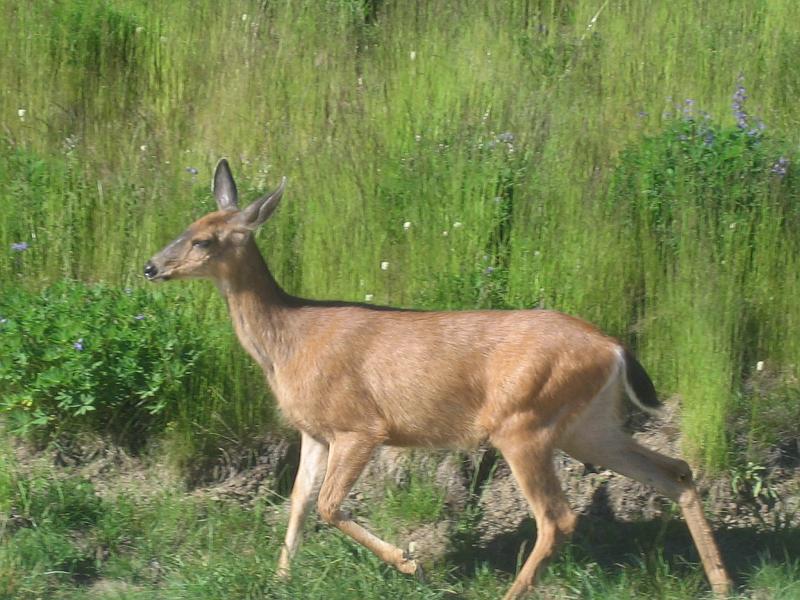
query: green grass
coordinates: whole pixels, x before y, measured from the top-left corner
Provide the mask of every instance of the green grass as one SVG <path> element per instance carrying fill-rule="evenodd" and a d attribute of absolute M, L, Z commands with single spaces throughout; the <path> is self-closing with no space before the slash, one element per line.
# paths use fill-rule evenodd
<path fill-rule="evenodd" d="M 22 600 L 45 597 L 77 599 L 194 599 L 399 598 L 479 600 L 500 597 L 513 577 L 497 556 L 474 554 L 431 566 L 425 584 L 400 574 L 332 528 L 308 523 L 305 541 L 293 563 L 293 578 L 286 583 L 273 577 L 285 525 L 285 513 L 262 499 L 249 508 L 199 495 L 188 495 L 170 483 L 137 482 L 134 489 L 98 496 L 92 483 L 71 470 L 18 464 L 5 444 L 0 455 L 5 479 L 0 480 L 0 598 Z M 550 598 L 629 598 L 690 599 L 711 597 L 701 569 L 684 546 L 689 540 L 683 523 L 618 524 L 589 519 L 547 572 L 541 584 Z M 737 598 L 793 598 L 797 594 L 800 566 L 792 557 L 798 546 L 796 533 L 783 536 L 745 531 L 738 540 L 723 532 L 722 539 L 737 582 Z M 391 498 L 368 508 L 370 518 L 395 511 Z M 412 504 L 427 504 L 428 491 L 411 487 L 405 500 Z"/>
<path fill-rule="evenodd" d="M 406 485 L 388 485 L 382 502 L 379 507 L 370 512 L 370 520 L 380 534 L 394 537 L 412 527 L 427 523 L 434 523 L 440 520 L 445 514 L 445 492 L 433 481 L 419 473 L 414 473 Z"/>

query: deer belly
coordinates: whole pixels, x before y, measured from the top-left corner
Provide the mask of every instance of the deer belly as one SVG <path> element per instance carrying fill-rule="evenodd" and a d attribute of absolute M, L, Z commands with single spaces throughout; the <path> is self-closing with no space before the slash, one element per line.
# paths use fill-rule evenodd
<path fill-rule="evenodd" d="M 480 402 L 466 393 L 443 397 L 420 396 L 408 398 L 398 398 L 381 403 L 381 411 L 386 427 L 387 436 L 386 444 L 400 446 L 471 448 L 487 438 L 488 433 L 478 421 Z"/>
<path fill-rule="evenodd" d="M 487 438 L 488 432 L 477 423 L 478 403 L 463 395 L 444 398 L 427 396 L 408 397 L 398 394 L 393 397 L 377 397 L 368 393 L 339 393 L 329 389 L 326 394 L 311 395 L 279 396 L 278 403 L 284 417 L 290 425 L 319 439 L 332 440 L 337 432 L 356 431 L 367 433 L 387 445 L 411 447 L 438 447 L 471 448 Z"/>

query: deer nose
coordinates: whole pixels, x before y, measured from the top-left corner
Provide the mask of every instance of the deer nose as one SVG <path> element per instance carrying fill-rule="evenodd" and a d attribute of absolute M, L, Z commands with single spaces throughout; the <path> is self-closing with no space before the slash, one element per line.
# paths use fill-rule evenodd
<path fill-rule="evenodd" d="M 151 279 L 155 277 L 158 273 L 158 267 L 149 260 L 144 267 L 144 274 L 147 279 Z"/>

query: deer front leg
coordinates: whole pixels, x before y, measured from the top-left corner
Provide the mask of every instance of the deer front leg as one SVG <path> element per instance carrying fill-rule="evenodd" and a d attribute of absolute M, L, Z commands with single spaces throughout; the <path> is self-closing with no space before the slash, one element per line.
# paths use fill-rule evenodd
<path fill-rule="evenodd" d="M 328 453 L 328 447 L 323 443 L 302 432 L 300 461 L 291 496 L 291 504 L 289 521 L 285 539 L 281 552 L 276 573 L 279 578 L 286 578 L 289 574 L 289 564 L 301 541 L 303 523 L 318 493 L 320 482 L 324 474 Z"/>
<path fill-rule="evenodd" d="M 336 435 L 330 446 L 326 475 L 319 494 L 318 507 L 321 518 L 326 522 L 334 526 L 370 550 L 382 560 L 406 574 L 415 574 L 419 571 L 416 561 L 410 559 L 403 550 L 379 538 L 358 524 L 348 515 L 339 509 L 342 503 L 368 462 L 378 442 L 363 434 L 348 433 Z"/>

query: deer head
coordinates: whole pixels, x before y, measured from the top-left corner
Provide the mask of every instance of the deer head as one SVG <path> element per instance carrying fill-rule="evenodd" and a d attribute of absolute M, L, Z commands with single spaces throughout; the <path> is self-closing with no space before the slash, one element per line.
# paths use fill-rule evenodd
<path fill-rule="evenodd" d="M 147 262 L 144 268 L 144 276 L 151 281 L 185 278 L 206 278 L 219 280 L 235 258 L 252 240 L 253 233 L 269 218 L 279 204 L 286 182 L 285 176 L 276 190 L 258 199 L 242 210 L 238 209 L 238 192 L 227 161 L 222 158 L 216 167 L 213 185 L 213 191 L 219 210 L 206 215 L 193 223 L 178 237 Z"/>

